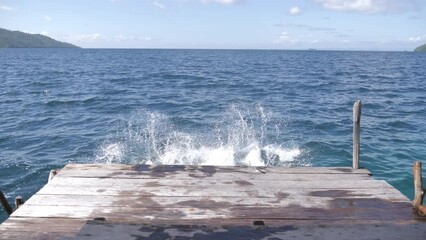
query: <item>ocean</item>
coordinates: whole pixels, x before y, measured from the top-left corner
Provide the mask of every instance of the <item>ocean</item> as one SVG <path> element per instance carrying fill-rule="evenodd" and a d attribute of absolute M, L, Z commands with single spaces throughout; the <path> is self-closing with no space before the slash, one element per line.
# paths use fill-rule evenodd
<path fill-rule="evenodd" d="M 291 167 L 304 166 L 352 166 L 352 107 L 355 100 L 362 100 L 360 167 L 367 167 L 376 179 L 384 179 L 412 200 L 413 194 L 412 166 L 415 160 L 426 162 L 426 54 L 410 52 L 303 51 L 259 50 L 182 50 L 116 49 L 0 49 L 0 188 L 11 203 L 18 194 L 28 199 L 46 183 L 50 170 L 61 168 L 69 163 L 183 164 L 214 165 L 258 165 Z M 0 208 L 0 222 L 7 218 L 5 211 Z M 422 174 L 426 176 L 425 166 Z"/>

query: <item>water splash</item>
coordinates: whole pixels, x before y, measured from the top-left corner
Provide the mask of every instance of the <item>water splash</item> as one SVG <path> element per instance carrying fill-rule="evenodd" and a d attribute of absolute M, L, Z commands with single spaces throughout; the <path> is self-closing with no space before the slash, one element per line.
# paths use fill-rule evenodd
<path fill-rule="evenodd" d="M 172 122 L 170 117 L 159 113 L 142 111 L 135 115 L 125 126 L 120 139 L 106 141 L 98 150 L 96 156 L 96 162 L 103 163 L 163 164 L 206 165 L 222 165 L 231 166 L 236 165 L 259 166 L 278 166 L 301 165 L 296 160 L 301 154 L 301 150 L 297 147 L 286 148 L 273 136 L 279 136 L 280 127 L 270 121 L 272 113 L 266 110 L 259 105 L 253 109 L 232 105 L 218 124 L 205 128 L 212 131 L 194 132 L 188 132 L 182 131 Z"/>
<path fill-rule="evenodd" d="M 122 144 L 118 143 L 113 143 L 111 144 L 105 145 L 100 148 L 99 155 L 97 155 L 97 161 L 108 163 L 112 163 L 117 161 L 121 161 L 121 160 L 123 157 L 124 147 Z"/>

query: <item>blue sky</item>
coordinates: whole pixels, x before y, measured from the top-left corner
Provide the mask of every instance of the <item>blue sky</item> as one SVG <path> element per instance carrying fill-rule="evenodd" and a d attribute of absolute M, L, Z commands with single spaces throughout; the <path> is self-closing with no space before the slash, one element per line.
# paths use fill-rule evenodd
<path fill-rule="evenodd" d="M 39 33 L 86 48 L 184 48 L 269 49 L 306 49 L 369 50 L 410 50 L 426 42 L 426 0 L 0 0 L 0 28 L 24 31 L 30 33 Z"/>

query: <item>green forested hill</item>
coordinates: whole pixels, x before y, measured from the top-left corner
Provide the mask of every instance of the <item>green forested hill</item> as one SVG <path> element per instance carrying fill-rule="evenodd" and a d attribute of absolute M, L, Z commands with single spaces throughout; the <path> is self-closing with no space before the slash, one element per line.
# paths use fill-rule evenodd
<path fill-rule="evenodd" d="M 18 31 L 11 31 L 4 29 L 0 28 L 0 48 L 76 48 L 77 46 L 68 43 L 57 41 L 49 37 L 43 35 L 37 34 L 31 34 L 25 33 Z"/>
<path fill-rule="evenodd" d="M 417 52 L 426 52 L 426 44 L 424 44 L 418 47 L 413 51 Z"/>

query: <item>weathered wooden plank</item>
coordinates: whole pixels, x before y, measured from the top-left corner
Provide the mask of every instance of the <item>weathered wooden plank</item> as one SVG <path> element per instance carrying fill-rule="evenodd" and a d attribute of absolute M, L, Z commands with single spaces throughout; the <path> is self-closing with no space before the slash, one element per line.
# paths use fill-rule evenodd
<path fill-rule="evenodd" d="M 277 167 L 254 167 L 224 166 L 205 166 L 183 165 L 137 165 L 115 164 L 68 164 L 59 172 L 67 172 L 73 170 L 83 171 L 88 170 L 117 171 L 128 171 L 140 174 L 152 174 L 162 172 L 170 174 L 188 171 L 198 171 L 210 174 L 214 174 L 219 172 L 238 173 L 247 173 L 251 174 L 256 173 L 270 173 L 293 174 L 346 174 L 350 173 L 355 174 L 372 174 L 366 169 L 353 169 L 349 167 L 297 167 L 293 168 Z"/>
<path fill-rule="evenodd" d="M 22 240 L 60 240 L 71 239 L 75 239 L 75 234 L 72 233 L 68 234 L 66 233 L 62 234 L 46 232 L 41 232 L 37 231 L 31 232 L 14 232 L 6 231 L 4 232 L 0 232 L 0 240 L 13 240 L 17 239 Z"/>
<path fill-rule="evenodd" d="M 357 196 L 368 197 L 368 195 L 372 195 L 378 198 L 382 195 L 391 194 L 396 196 L 401 195 L 398 191 L 385 185 L 374 188 L 350 187 L 343 185 L 337 186 L 333 188 L 324 186 L 321 188 L 310 189 L 306 186 L 298 191 L 296 186 L 291 187 L 259 186 L 261 187 L 251 185 L 235 187 L 228 187 L 221 185 L 218 186 L 214 185 L 206 187 L 191 185 L 185 187 L 169 186 L 161 186 L 155 187 L 152 185 L 149 187 L 142 185 L 127 185 L 119 183 L 115 185 L 74 185 L 48 185 L 41 189 L 38 194 L 51 195 L 61 194 L 62 195 L 119 195 L 142 196 L 152 197 L 153 196 L 187 196 L 196 197 L 200 196 L 223 197 L 273 197 L 285 194 L 299 194 L 303 188 L 307 193 L 312 195 L 326 193 L 334 194 L 337 196 Z M 359 191 L 364 188 L 367 191 Z"/>
<path fill-rule="evenodd" d="M 168 208 L 190 207 L 203 208 L 211 208 L 227 206 L 242 207 L 286 207 L 290 206 L 297 207 L 321 207 L 325 208 L 342 207 L 355 207 L 359 206 L 367 208 L 389 208 L 398 207 L 401 202 L 406 204 L 406 200 L 395 194 L 386 194 L 380 197 L 372 195 L 363 196 L 346 194 L 346 196 L 338 197 L 333 197 L 331 192 L 329 196 L 324 195 L 320 196 L 312 196 L 304 192 L 281 193 L 281 196 L 275 196 L 271 198 L 262 198 L 254 197 L 250 198 L 244 197 L 190 197 L 186 196 L 178 197 L 174 196 L 162 197 L 149 197 L 121 195 L 114 196 L 90 195 L 34 195 L 25 205 L 31 207 L 32 205 L 45 206 L 73 206 L 77 208 L 80 206 L 86 206 L 95 208 L 112 206 L 117 207 Z"/>
<path fill-rule="evenodd" d="M 259 173 L 241 173 L 233 174 L 225 172 L 218 172 L 214 174 L 208 174 L 198 171 L 191 171 L 189 172 L 182 172 L 178 174 L 165 174 L 161 176 L 162 179 L 172 179 L 176 181 L 195 179 L 202 179 L 205 181 L 232 180 L 238 179 L 242 177 L 252 180 L 267 181 L 334 181 L 342 179 L 349 180 L 365 180 L 372 179 L 369 174 L 349 173 L 330 174 L 320 173 L 286 173 L 288 174 L 274 172 L 265 174 Z M 86 170 L 73 170 L 75 169 L 63 172 L 57 176 L 63 178 L 67 177 L 74 178 L 72 177 L 89 178 L 123 178 L 146 179 L 158 179 L 159 177 L 151 174 L 141 174 L 138 172 L 125 170 L 121 171 Z"/>
<path fill-rule="evenodd" d="M 126 218 L 119 218 L 98 220 L 94 221 L 93 219 L 88 220 L 81 218 L 49 218 L 15 217 L 11 216 L 9 219 L 0 225 L 0 230 L 16 230 L 21 228 L 21 232 L 42 231 L 51 230 L 45 226 L 53 226 L 52 232 L 75 232 L 88 222 L 96 222 L 100 224 L 105 223 L 140 224 L 145 223 L 160 226 L 176 224 L 176 219 L 165 219 L 159 220 L 151 219 L 135 222 L 134 220 Z M 406 220 L 392 219 L 390 220 L 370 219 L 330 220 L 325 221 L 323 220 L 308 219 L 291 220 L 287 219 L 283 220 L 277 219 L 255 219 L 245 218 L 243 219 L 197 219 L 196 221 L 187 219 L 178 219 L 180 225 L 231 226 L 252 226 L 254 220 L 263 220 L 264 226 L 283 226 L 287 225 L 298 226 L 334 226 L 357 225 L 366 225 L 389 224 L 401 225 L 418 224 L 419 222 L 413 219 Z M 22 226 L 27 226 L 26 228 L 22 228 Z"/>
<path fill-rule="evenodd" d="M 369 171 L 363 169 L 353 170 L 349 168 L 276 168 L 187 166 L 103 165 L 68 165 L 41 190 L 14 213 L 10 219 L 0 226 L 0 237 L 23 239 L 29 235 L 33 239 L 55 239 L 55 231 L 62 239 L 73 239 L 72 233 L 77 233 L 81 226 L 88 226 L 84 221 L 96 218 L 103 219 L 113 225 L 99 240 L 113 235 L 114 223 L 147 224 L 190 224 L 250 226 L 255 222 L 262 222 L 269 226 L 309 226 L 322 229 L 332 229 L 336 226 L 345 226 L 350 225 L 369 226 L 373 224 L 417 224 L 416 217 L 411 210 L 410 202 L 405 196 L 385 182 L 371 179 Z M 87 231 L 81 231 L 78 237 L 90 237 Z M 25 225 L 25 230 L 18 234 L 16 230 Z M 356 227 L 356 234 L 360 234 L 362 227 Z M 128 226 L 119 226 L 125 230 Z M 5 229 L 8 233 L 4 235 Z"/>
<path fill-rule="evenodd" d="M 88 224 L 84 225 L 83 229 L 76 233 L 78 235 L 68 234 L 60 235 L 58 234 L 30 232 L 0 232 L 0 239 L 9 239 L 54 240 L 59 239 L 64 240 L 71 239 L 75 240 L 118 239 L 193 239 L 267 239 L 301 239 L 352 239 L 361 240 L 380 239 L 397 240 L 402 239 L 423 240 L 426 233 L 425 229 L 418 223 L 400 225 L 396 224 L 355 225 L 349 226 L 331 226 L 325 227 L 321 225 L 314 226 L 310 225 L 300 226 L 296 226 L 289 224 L 282 224 L 275 228 L 271 227 L 263 228 L 260 231 L 258 227 L 242 226 L 200 226 L 174 225 L 166 226 L 163 224 L 158 226 L 135 224 L 110 224 L 112 223 L 101 224 L 97 222 L 93 224 L 89 222 Z"/>
<path fill-rule="evenodd" d="M 325 228 L 333 226 L 352 226 L 356 225 L 361 226 L 371 226 L 383 224 L 405 225 L 414 224 L 418 224 L 421 226 L 426 226 L 424 222 L 419 221 L 415 219 L 374 219 L 330 219 L 326 220 L 320 219 L 265 219 L 255 218 L 233 219 L 219 219 L 179 219 L 178 224 L 181 225 L 210 226 L 253 226 L 255 221 L 262 221 L 267 226 L 275 227 L 284 226 L 309 226 Z M 164 219 L 152 219 L 136 220 L 125 218 L 115 218 L 105 221 L 95 221 L 98 222 L 132 224 L 148 224 L 157 226 L 176 225 L 176 220 Z M 92 219 L 87 221 L 93 221 Z"/>
<path fill-rule="evenodd" d="M 39 194 L 49 194 L 54 195 L 59 194 L 64 195 L 68 194 L 75 195 L 121 195 L 119 194 L 138 196 L 211 196 L 215 196 L 219 197 L 223 196 L 236 197 L 248 197 L 267 196 L 271 197 L 275 194 L 266 188 L 258 189 L 252 186 L 251 187 L 237 188 L 227 187 L 229 188 L 223 188 L 224 191 L 217 191 L 221 188 L 215 187 L 217 188 L 210 187 L 210 188 L 195 186 L 189 186 L 185 188 L 181 187 L 178 188 L 170 186 L 144 188 L 143 186 L 132 186 L 114 185 L 110 186 L 106 185 L 102 186 L 88 185 L 84 186 L 56 185 L 47 185 L 39 191 Z"/>
<path fill-rule="evenodd" d="M 129 239 L 124 235 L 116 236 L 117 230 L 110 226 L 119 224 L 126 225 L 130 225 L 139 229 L 160 228 L 178 227 L 198 229 L 208 228 L 213 229 L 235 227 L 248 227 L 253 226 L 254 221 L 259 221 L 259 219 L 210 219 L 188 220 L 180 220 L 177 227 L 176 220 L 172 221 L 168 220 L 145 220 L 136 222 L 131 221 L 127 218 L 115 218 L 114 221 L 89 221 L 78 219 L 64 218 L 15 218 L 11 217 L 8 221 L 12 222 L 5 228 L 0 224 L 0 239 L 59 239 L 63 240 L 68 239 L 76 239 L 74 235 L 80 236 L 94 237 L 102 235 L 101 239 Z M 353 232 L 354 227 L 365 229 L 367 227 L 373 227 L 377 228 L 381 226 L 390 225 L 399 230 L 394 235 L 400 237 L 404 234 L 404 230 L 410 229 L 410 232 L 421 233 L 425 232 L 425 225 L 416 221 L 410 220 L 330 220 L 326 221 L 322 220 L 286 220 L 266 219 L 261 222 L 267 227 L 281 227 L 286 226 L 289 230 L 304 229 L 304 231 L 319 229 L 326 231 L 335 231 L 336 228 L 348 228 L 348 232 Z M 100 226 L 108 226 L 108 229 L 98 229 L 90 234 L 86 231 L 87 227 L 93 224 Z M 231 237 L 231 235 L 224 235 L 219 239 L 226 239 Z M 364 236 L 364 231 L 355 231 L 360 236 Z M 239 231 L 239 237 L 241 238 L 243 232 Z M 259 225 L 254 228 L 259 232 Z M 335 240 L 341 238 L 331 238 Z M 128 234 L 133 231 L 127 231 Z"/>
<path fill-rule="evenodd" d="M 313 219 L 335 220 L 342 219 L 351 219 L 390 220 L 394 219 L 405 220 L 410 220 L 415 218 L 410 207 L 402 207 L 381 209 L 361 208 L 334 208 L 330 209 L 318 208 L 302 208 L 298 207 L 274 208 L 260 208 L 252 207 L 248 208 L 236 207 L 228 207 L 207 209 L 203 208 L 163 208 L 109 207 L 100 208 L 86 207 L 80 206 L 77 211 L 74 206 L 70 207 L 64 206 L 33 206 L 31 207 L 22 207 L 12 214 L 15 217 L 39 217 L 46 218 L 50 217 L 71 218 L 82 218 L 91 219 L 103 217 L 107 219 L 124 218 L 132 219 L 135 221 L 140 221 L 146 219 L 164 219 L 175 220 L 177 224 L 182 219 L 243 219 L 247 218 L 252 219 L 290 219 L 294 220 Z"/>
<path fill-rule="evenodd" d="M 35 240 L 39 239 L 48 240 L 64 239 L 66 237 L 73 238 L 88 221 L 84 219 L 66 218 L 17 218 L 12 216 L 0 225 L 0 239 L 12 239 Z"/>
<path fill-rule="evenodd" d="M 30 232 L 37 231 L 41 232 L 60 233 L 74 233 L 80 229 L 86 222 L 87 220 L 83 219 L 73 218 L 34 218 L 16 217 L 12 216 L 0 225 L 0 231 L 9 231 Z"/>
<path fill-rule="evenodd" d="M 341 179 L 337 179 L 334 181 L 314 181 L 310 182 L 298 181 L 255 181 L 243 178 L 233 181 L 223 180 L 214 182 L 197 179 L 185 180 L 177 181 L 169 179 L 163 179 L 161 178 L 153 180 L 149 179 L 122 179 L 100 178 L 60 178 L 58 177 L 50 181 L 45 187 L 77 186 L 75 187 L 99 186 L 99 188 L 112 187 L 117 187 L 128 190 L 138 190 L 142 188 L 144 189 L 166 187 L 171 187 L 175 188 L 182 187 L 186 188 L 191 187 L 201 187 L 220 188 L 224 189 L 231 188 L 245 188 L 249 189 L 254 188 L 283 189 L 301 189 L 305 188 L 314 189 L 342 189 L 379 188 L 390 188 L 391 186 L 383 180 L 376 180 L 370 179 L 359 181 Z"/>

